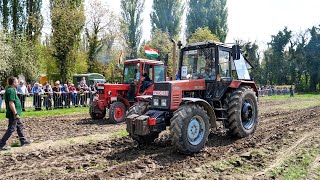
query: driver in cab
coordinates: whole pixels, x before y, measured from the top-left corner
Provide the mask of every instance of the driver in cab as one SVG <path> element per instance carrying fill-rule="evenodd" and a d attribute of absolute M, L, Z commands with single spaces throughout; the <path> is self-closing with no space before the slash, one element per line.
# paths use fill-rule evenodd
<path fill-rule="evenodd" d="M 152 83 L 152 81 L 149 76 L 147 72 L 145 71 L 142 77 L 142 87 L 140 91 L 140 92 L 144 92 Z"/>

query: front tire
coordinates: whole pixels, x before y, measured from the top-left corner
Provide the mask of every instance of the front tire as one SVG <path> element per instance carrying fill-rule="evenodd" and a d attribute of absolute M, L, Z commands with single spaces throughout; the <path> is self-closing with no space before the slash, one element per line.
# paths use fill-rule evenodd
<path fill-rule="evenodd" d="M 125 121 L 126 113 L 126 105 L 125 107 L 124 103 L 118 101 L 113 103 L 112 103 L 109 109 L 109 119 L 113 124 L 117 124 Z"/>
<path fill-rule="evenodd" d="M 228 118 L 225 124 L 230 131 L 231 135 L 241 138 L 248 136 L 254 133 L 257 127 L 258 123 L 258 113 L 257 98 L 255 93 L 252 88 L 248 87 L 241 87 L 229 93 L 228 93 L 224 102 L 225 107 L 227 110 Z"/>
<path fill-rule="evenodd" d="M 89 111 L 89 113 L 92 119 L 95 120 L 103 119 L 105 117 L 106 113 L 106 109 L 105 109 L 101 111 L 102 110 L 98 110 L 102 112 L 97 113 L 97 111 L 94 111 L 96 110 L 94 109 L 99 107 L 96 105 L 91 105 Z"/>
<path fill-rule="evenodd" d="M 138 102 L 137 102 L 132 105 L 129 109 L 127 115 L 128 116 L 134 114 L 141 115 L 145 113 L 150 107 L 150 102 L 142 101 Z"/>
<path fill-rule="evenodd" d="M 204 147 L 206 142 L 208 138 L 210 125 L 209 120 L 207 113 L 203 108 L 196 104 L 185 104 L 178 109 L 174 114 L 175 115 L 171 118 L 170 131 L 170 136 L 172 140 L 172 144 L 176 147 L 178 151 L 187 154 L 195 153 L 200 151 Z"/>

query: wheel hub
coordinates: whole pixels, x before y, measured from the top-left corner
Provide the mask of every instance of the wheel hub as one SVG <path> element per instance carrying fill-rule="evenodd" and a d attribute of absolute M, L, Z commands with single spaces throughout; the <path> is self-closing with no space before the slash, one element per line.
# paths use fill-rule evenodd
<path fill-rule="evenodd" d="M 114 112 L 115 114 L 114 113 L 115 119 L 119 120 L 120 118 L 121 120 L 124 115 L 124 109 L 121 107 L 116 107 Z"/>
<path fill-rule="evenodd" d="M 254 111 L 255 111 L 253 107 L 250 102 L 251 101 L 244 101 L 243 105 L 242 106 L 241 115 L 242 123 L 244 127 L 244 128 L 249 129 L 252 127 L 254 120 Z"/>
<path fill-rule="evenodd" d="M 204 123 L 203 119 L 199 116 L 194 116 L 190 121 L 188 125 L 187 133 L 188 137 L 188 141 L 193 145 L 198 145 L 202 140 L 204 136 Z"/>
<path fill-rule="evenodd" d="M 252 108 L 250 103 L 246 102 L 245 102 L 242 109 L 242 119 L 247 121 L 251 120 L 249 119 L 252 118 L 253 113 L 252 112 Z"/>

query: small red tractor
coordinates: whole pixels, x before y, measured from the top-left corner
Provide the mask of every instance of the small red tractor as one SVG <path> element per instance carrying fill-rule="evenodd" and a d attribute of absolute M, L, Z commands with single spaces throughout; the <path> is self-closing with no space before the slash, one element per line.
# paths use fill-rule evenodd
<path fill-rule="evenodd" d="M 154 83 L 153 96 L 145 96 L 147 100 L 143 106 L 143 101 L 137 103 L 130 108 L 138 112 L 127 116 L 126 120 L 127 130 L 130 136 L 139 143 L 144 144 L 153 142 L 157 138 L 159 134 L 169 126 L 171 141 L 178 151 L 187 154 L 199 152 L 205 145 L 208 139 L 210 128 L 217 128 L 217 121 L 221 121 L 225 129 L 233 135 L 240 138 L 245 137 L 253 133 L 256 129 L 258 122 L 258 110 L 257 103 L 258 91 L 255 83 L 250 77 L 248 70 L 251 65 L 242 54 L 239 45 L 230 46 L 220 43 L 211 41 L 207 42 L 201 42 L 189 45 L 181 49 L 180 53 L 178 71 L 180 80 Z"/>
<path fill-rule="evenodd" d="M 97 89 L 97 94 L 90 108 L 90 114 L 93 119 L 102 119 L 105 117 L 107 107 L 109 110 L 109 120 L 113 123 L 117 123 L 124 122 L 125 120 L 127 110 L 130 106 L 136 102 L 136 96 L 143 95 L 152 95 L 154 85 L 152 83 L 163 81 L 165 80 L 165 67 L 163 62 L 154 60 L 138 59 L 134 59 L 132 60 L 127 60 L 124 62 L 123 77 L 121 84 L 111 84 L 107 83 L 103 84 L 98 84 Z M 148 85 L 144 85 L 143 76 L 145 73 L 149 76 L 150 80 Z"/>

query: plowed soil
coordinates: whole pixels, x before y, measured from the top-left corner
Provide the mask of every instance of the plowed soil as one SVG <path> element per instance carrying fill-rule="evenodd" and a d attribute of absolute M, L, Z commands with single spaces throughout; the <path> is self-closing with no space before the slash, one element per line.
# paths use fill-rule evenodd
<path fill-rule="evenodd" d="M 166 130 L 153 144 L 148 146 L 140 146 L 128 136 L 119 137 L 113 135 L 119 132 L 124 132 L 125 124 L 116 125 L 108 124 L 106 120 L 92 121 L 87 114 L 25 119 L 27 128 L 26 132 L 35 142 L 27 148 L 22 147 L 6 152 L 0 152 L 0 179 L 134 179 L 138 178 L 145 179 L 196 179 L 200 178 L 211 179 L 265 179 L 276 178 L 270 172 L 275 168 L 281 166 L 290 156 L 295 154 L 303 148 L 314 146 L 320 149 L 320 106 L 314 105 L 300 107 L 298 103 L 313 104 L 320 99 L 299 100 L 295 99 L 281 100 L 263 100 L 259 101 L 259 125 L 254 135 L 240 139 L 236 139 L 219 130 L 211 132 L 205 148 L 199 153 L 187 156 L 177 153 L 171 143 Z M 311 165 L 308 177 L 317 178 L 317 171 L 319 165 L 318 156 Z M 103 138 L 97 138 L 93 141 L 77 141 L 96 134 L 104 134 Z M 0 134 L 4 133 L 6 122 L 0 122 Z M 66 138 L 69 142 L 59 146 Z M 14 142 L 16 138 L 12 137 L 9 143 Z"/>

